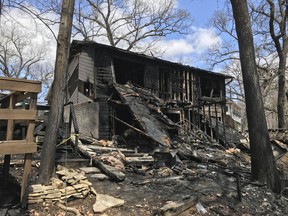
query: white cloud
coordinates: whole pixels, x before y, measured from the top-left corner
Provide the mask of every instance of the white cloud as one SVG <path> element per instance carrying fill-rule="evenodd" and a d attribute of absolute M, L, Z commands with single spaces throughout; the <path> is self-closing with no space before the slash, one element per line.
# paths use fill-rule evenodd
<path fill-rule="evenodd" d="M 163 49 L 164 47 L 165 52 L 164 56 L 170 58 L 168 57 L 172 57 L 185 54 L 190 54 L 194 52 L 195 51 L 194 48 L 193 43 L 192 43 L 186 38 L 178 38 L 180 39 L 164 40 L 159 42 L 159 44 Z"/>
<path fill-rule="evenodd" d="M 202 55 L 209 50 L 208 49 L 221 44 L 221 38 L 215 35 L 214 30 L 211 28 L 206 29 L 204 28 L 198 28 L 194 27 L 193 30 L 194 33 L 186 36 L 182 38 L 178 38 L 174 39 L 166 40 L 165 39 L 159 42 L 159 44 L 165 51 L 164 55 L 163 56 L 164 58 L 172 61 L 178 59 L 179 60 L 185 59 L 185 62 L 187 62 L 187 58 L 192 56 L 195 60 L 195 58 L 200 58 L 201 54 Z"/>
<path fill-rule="evenodd" d="M 201 29 L 197 29 L 195 34 L 194 34 L 190 40 L 194 42 L 193 43 L 195 51 L 196 52 L 200 54 L 206 51 L 214 46 L 218 45 L 222 42 L 221 41 L 220 37 L 216 36 L 213 29 L 211 28 L 207 29 L 199 28 Z"/>

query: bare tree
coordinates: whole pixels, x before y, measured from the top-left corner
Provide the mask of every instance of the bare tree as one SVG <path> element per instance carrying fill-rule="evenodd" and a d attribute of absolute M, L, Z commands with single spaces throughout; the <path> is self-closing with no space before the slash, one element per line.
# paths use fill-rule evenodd
<path fill-rule="evenodd" d="M 43 60 L 45 53 L 44 47 L 37 48 L 33 45 L 31 39 L 34 35 L 28 33 L 19 28 L 19 24 L 18 26 L 16 22 L 9 23 L 4 21 L 1 24 L 0 33 L 1 37 L 0 38 L 0 72 L 2 76 L 21 78 L 26 78 L 30 75 L 32 67 L 37 63 Z"/>
<path fill-rule="evenodd" d="M 286 98 L 285 94 L 286 88 L 286 83 L 285 74 L 287 65 L 288 49 L 288 37 L 287 33 L 288 29 L 287 27 L 288 13 L 288 0 L 278 1 L 274 1 L 270 0 L 266 0 L 260 5 L 256 6 L 252 5 L 252 10 L 258 14 L 257 19 L 260 19 L 259 27 L 262 31 L 261 34 L 268 33 L 271 37 L 273 43 L 267 46 L 267 49 L 271 48 L 271 45 L 275 47 L 278 57 L 278 68 L 277 72 L 278 78 L 278 101 L 277 105 L 278 119 L 278 128 L 286 128 L 285 115 L 285 110 Z"/>
<path fill-rule="evenodd" d="M 187 10 L 176 8 L 176 0 L 161 0 L 157 1 L 147 0 L 83 0 L 78 2 L 75 16 L 74 27 L 76 30 L 75 35 L 80 34 L 86 40 L 100 41 L 98 39 L 105 39 L 111 46 L 120 47 L 128 50 L 147 51 L 152 51 L 152 48 L 155 47 L 155 42 L 161 38 L 171 34 L 184 34 L 189 32 L 191 18 Z"/>
<path fill-rule="evenodd" d="M 238 38 L 240 57 L 245 94 L 246 107 L 248 123 L 251 155 L 251 169 L 252 179 L 255 180 L 266 183 L 271 190 L 277 193 L 281 193 L 281 185 L 275 162 L 273 155 L 264 112 L 264 108 L 262 98 L 256 65 L 252 31 L 251 28 L 250 18 L 247 5 L 247 0 L 230 0 L 232 5 L 234 19 L 235 19 L 236 30 Z"/>
<path fill-rule="evenodd" d="M 49 57 L 51 52 L 48 40 L 47 31 L 39 26 L 37 22 L 29 17 L 28 19 L 26 14 L 24 14 L 18 11 L 21 16 L 21 21 L 15 19 L 13 15 L 16 10 L 11 8 L 6 8 L 4 14 L 2 14 L 0 25 L 0 76 L 1 76 L 39 80 L 43 83 L 43 94 L 49 87 L 53 78 L 53 63 L 50 61 L 51 57 Z M 24 22 L 32 22 L 33 25 L 26 27 Z"/>
<path fill-rule="evenodd" d="M 283 75 L 279 77 L 279 71 L 283 73 L 284 62 L 287 60 L 287 54 L 285 50 L 287 45 L 286 38 L 287 30 L 281 33 L 280 30 L 288 27 L 283 23 L 283 19 L 285 20 L 286 9 L 283 4 L 281 10 L 280 7 L 274 9 L 274 14 L 278 14 L 278 16 L 274 15 L 274 22 L 271 21 L 270 3 L 269 5 L 266 0 L 260 1 L 255 1 L 249 0 L 250 15 L 252 23 L 256 59 L 257 70 L 259 74 L 259 79 L 265 107 L 267 115 L 277 113 L 278 115 L 278 125 L 272 124 L 275 127 L 285 127 L 285 83 L 283 80 Z M 216 12 L 212 20 L 212 24 L 225 39 L 220 46 L 210 50 L 209 63 L 213 66 L 221 64 L 224 67 L 226 72 L 231 73 L 231 70 L 226 70 L 230 68 L 230 64 L 234 65 L 239 60 L 238 49 L 236 45 L 238 38 L 235 31 L 235 24 L 233 19 L 231 19 L 232 16 L 230 6 L 227 4 L 225 10 Z M 275 43 L 271 36 L 271 30 L 275 31 L 275 38 L 282 47 L 275 49 Z M 241 87 L 234 84 L 241 84 L 241 80 L 230 84 L 234 85 L 232 89 L 241 89 Z M 275 92 L 278 92 L 278 102 L 274 104 Z M 235 76 L 235 70 L 233 75 L 237 79 L 238 75 Z M 243 95 L 240 91 L 238 96 Z M 283 52 L 278 52 L 278 50 L 283 50 Z M 278 78 L 278 86 L 276 84 Z M 234 91 L 233 94 L 238 95 Z M 273 94 L 273 98 L 269 97 Z M 278 1 L 279 3 L 283 1 Z"/>

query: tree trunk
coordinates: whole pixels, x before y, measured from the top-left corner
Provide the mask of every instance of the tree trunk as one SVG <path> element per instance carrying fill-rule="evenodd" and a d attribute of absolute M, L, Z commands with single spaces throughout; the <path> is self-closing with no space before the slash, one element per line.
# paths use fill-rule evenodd
<path fill-rule="evenodd" d="M 48 122 L 44 139 L 44 142 L 41 154 L 41 160 L 39 176 L 38 182 L 43 184 L 47 184 L 51 177 L 54 171 L 55 165 L 55 154 L 57 141 L 58 131 L 62 120 L 63 108 L 65 96 L 65 83 L 66 73 L 68 62 L 69 47 L 70 43 L 71 35 L 72 23 L 74 8 L 74 0 L 63 0 L 62 4 L 62 8 L 61 17 L 57 42 L 56 64 L 55 65 L 54 81 L 52 87 L 51 108 L 50 110 Z"/>
<path fill-rule="evenodd" d="M 285 108 L 286 94 L 285 96 L 286 88 L 285 86 L 286 82 L 285 76 L 286 64 L 286 60 L 287 54 L 283 56 L 279 56 L 280 61 L 279 59 L 278 76 L 278 100 L 277 104 L 278 120 L 278 128 L 286 128 Z"/>
<path fill-rule="evenodd" d="M 232 5 L 233 13 L 236 25 L 236 30 L 238 38 L 240 57 L 242 72 L 245 94 L 246 108 L 250 141 L 251 159 L 251 170 L 252 180 L 256 180 L 267 184 L 267 186 L 275 192 L 280 194 L 281 188 L 280 180 L 275 164 L 269 137 L 262 98 L 259 82 L 259 79 L 256 66 L 253 39 L 249 14 L 248 13 L 247 0 L 230 0 Z"/>

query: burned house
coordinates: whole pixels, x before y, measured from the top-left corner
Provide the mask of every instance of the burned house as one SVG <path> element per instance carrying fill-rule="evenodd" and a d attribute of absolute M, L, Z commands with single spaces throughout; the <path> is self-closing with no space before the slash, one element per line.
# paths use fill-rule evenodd
<path fill-rule="evenodd" d="M 145 128 L 145 122 L 135 125 L 135 119 L 144 119 L 138 115 L 145 114 L 143 110 L 135 114 L 136 111 L 142 108 L 132 104 L 134 108 L 130 106 L 130 112 L 128 112 L 123 103 L 133 103 L 133 97 L 143 95 L 143 91 L 150 95 L 146 101 L 154 100 L 154 103 L 161 104 L 161 111 L 171 120 L 181 126 L 181 130 L 189 130 L 195 127 L 199 128 L 205 132 L 210 136 L 219 140 L 219 131 L 221 131 L 221 122 L 225 116 L 225 107 L 226 103 L 225 90 L 226 83 L 230 81 L 232 77 L 193 67 L 163 60 L 156 58 L 93 42 L 73 41 L 71 45 L 68 73 L 68 100 L 74 104 L 77 112 L 78 120 L 85 122 L 86 132 L 97 138 L 103 139 L 109 139 L 114 135 L 122 132 L 131 125 L 133 125 L 142 131 L 146 131 L 150 127 Z M 226 128 L 222 126 L 222 135 Z M 130 99 L 126 96 L 131 96 Z"/>

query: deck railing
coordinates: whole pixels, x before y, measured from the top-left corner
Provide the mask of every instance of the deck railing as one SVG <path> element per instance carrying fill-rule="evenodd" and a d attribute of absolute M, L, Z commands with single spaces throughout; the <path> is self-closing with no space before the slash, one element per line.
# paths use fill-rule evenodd
<path fill-rule="evenodd" d="M 8 94 L 0 99 L 0 120 L 5 131 L 6 139 L 0 141 L 0 155 L 4 155 L 3 176 L 3 184 L 6 185 L 9 174 L 9 170 L 11 155 L 16 154 L 24 154 L 24 167 L 21 188 L 20 201 L 23 201 L 28 182 L 28 178 L 31 171 L 32 152 L 33 153 L 37 152 L 37 146 L 34 140 L 34 135 L 35 121 L 37 113 L 36 107 L 37 99 L 37 95 L 41 90 L 41 82 L 22 79 L 0 77 L 0 90 L 10 91 Z M 15 124 L 24 123 L 28 126 L 26 132 L 21 139 L 15 137 L 15 129 L 14 131 Z M 24 101 L 28 101 L 29 103 L 28 109 L 23 106 L 17 106 Z"/>

